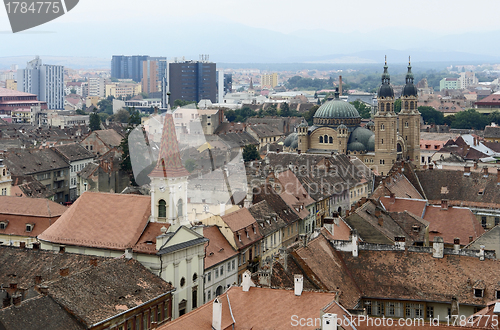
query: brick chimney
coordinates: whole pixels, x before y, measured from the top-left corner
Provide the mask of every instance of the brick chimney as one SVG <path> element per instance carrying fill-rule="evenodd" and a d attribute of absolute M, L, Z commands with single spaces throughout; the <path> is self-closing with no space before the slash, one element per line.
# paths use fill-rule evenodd
<path fill-rule="evenodd" d="M 457 253 L 460 249 L 460 238 L 454 238 L 454 249 Z"/>
<path fill-rule="evenodd" d="M 67 267 L 63 268 L 60 268 L 59 272 L 60 276 L 64 277 L 69 275 L 69 268 Z"/>
<path fill-rule="evenodd" d="M 380 217 L 381 213 L 381 212 L 380 208 L 376 207 L 375 210 L 375 217 Z"/>
<path fill-rule="evenodd" d="M 392 191 L 390 194 L 390 204 L 394 204 L 395 202 L 395 195 Z"/>
<path fill-rule="evenodd" d="M 40 275 L 36 275 L 34 279 L 35 284 L 37 285 L 41 283 L 42 281 L 42 276 Z"/>
<path fill-rule="evenodd" d="M 32 249 L 35 250 L 39 250 L 40 248 L 40 243 L 36 242 L 32 244 Z"/>
<path fill-rule="evenodd" d="M 26 245 L 26 242 L 22 241 L 20 243 L 20 247 L 21 249 L 25 249 Z"/>
<path fill-rule="evenodd" d="M 486 166 L 484 166 L 483 169 L 483 174 L 486 178 L 489 174 L 489 168 Z"/>
<path fill-rule="evenodd" d="M 299 274 L 295 274 L 294 277 L 294 292 L 295 296 L 301 296 L 303 289 L 303 275 Z"/>
<path fill-rule="evenodd" d="M 19 307 L 22 301 L 22 296 L 21 294 L 17 294 L 12 296 L 13 305 L 17 307 Z"/>
<path fill-rule="evenodd" d="M 464 173 L 470 173 L 470 166 L 466 165 L 465 167 L 464 165 Z"/>
<path fill-rule="evenodd" d="M 212 328 L 215 330 L 222 330 L 222 304 L 219 299 L 218 297 L 214 300 L 213 304 L 212 323 Z"/>
<path fill-rule="evenodd" d="M 436 236 L 434 239 L 432 249 L 433 247 L 433 257 L 436 258 L 443 258 L 444 254 L 444 242 L 442 237 Z"/>
<path fill-rule="evenodd" d="M 448 210 L 448 200 L 446 199 L 442 199 L 441 202 L 441 210 Z"/>
<path fill-rule="evenodd" d="M 97 266 L 97 258 L 93 258 L 89 259 L 89 264 L 93 266 Z"/>
<path fill-rule="evenodd" d="M 345 217 L 348 217 L 350 214 L 350 210 L 346 210 Z"/>
<path fill-rule="evenodd" d="M 380 215 L 378 217 L 378 225 L 382 227 L 384 223 L 383 217 Z"/>

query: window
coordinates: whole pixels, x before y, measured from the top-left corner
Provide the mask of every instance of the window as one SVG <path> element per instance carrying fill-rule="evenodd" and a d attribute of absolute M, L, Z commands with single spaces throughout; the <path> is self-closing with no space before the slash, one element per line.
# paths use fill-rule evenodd
<path fill-rule="evenodd" d="M 321 135 L 319 138 L 319 143 L 323 143 L 323 138 Z"/>
<path fill-rule="evenodd" d="M 481 224 L 484 229 L 487 225 L 487 218 L 486 216 L 482 216 L 481 219 Z"/>
<path fill-rule="evenodd" d="M 8 223 L 6 222 L 0 222 L 0 230 L 2 230 L 6 228 Z"/>
<path fill-rule="evenodd" d="M 482 289 L 474 289 L 474 296 L 477 298 L 482 298 L 483 296 L 484 290 Z"/>
<path fill-rule="evenodd" d="M 180 281 L 180 285 L 182 288 L 185 284 L 185 282 L 186 282 L 184 277 L 182 277 Z"/>
<path fill-rule="evenodd" d="M 222 276 L 224 272 L 224 266 L 221 266 L 220 269 L 220 275 Z"/>
<path fill-rule="evenodd" d="M 164 319 L 166 319 L 170 317 L 170 306 L 169 308 L 170 302 L 165 301 L 164 306 Z M 138 330 L 140 329 L 135 329 Z"/>
<path fill-rule="evenodd" d="M 235 260 L 232 260 L 232 268 L 234 271 L 235 267 Z"/>
<path fill-rule="evenodd" d="M 31 232 L 33 228 L 34 225 L 32 224 L 26 224 L 26 232 Z"/>
<path fill-rule="evenodd" d="M 196 282 L 198 277 L 197 273 L 194 273 L 192 278 L 193 282 Z"/>
<path fill-rule="evenodd" d="M 161 309 L 160 307 L 162 306 L 158 305 L 157 310 L 157 317 L 156 321 L 159 322 L 162 320 L 161 315 Z"/>
<path fill-rule="evenodd" d="M 137 316 L 135 320 L 136 322 L 135 328 L 136 330 L 140 330 L 141 322 L 140 316 Z"/>
<path fill-rule="evenodd" d="M 1 195 L 3 195 L 3 196 L 7 195 L 7 188 L 2 188 Z"/>
<path fill-rule="evenodd" d="M 166 216 L 166 203 L 163 199 L 159 201 L 158 206 L 158 217 L 163 218 L 167 217 Z"/>
<path fill-rule="evenodd" d="M 219 269 L 217 268 L 215 268 L 214 273 L 214 277 L 216 280 L 219 276 Z"/>
<path fill-rule="evenodd" d="M 498 301 L 500 298 L 500 290 L 496 290 L 495 292 L 495 296 Z"/>
<path fill-rule="evenodd" d="M 495 225 L 495 226 L 499 224 L 500 224 L 500 217 L 495 217 L 495 221 L 494 219 L 495 223 L 494 221 Z"/>
<path fill-rule="evenodd" d="M 145 312 L 143 315 L 143 330 L 147 330 L 149 329 L 148 325 L 149 326 L 148 322 L 149 318 L 148 316 L 148 312 Z"/>
<path fill-rule="evenodd" d="M 211 280 L 211 272 L 208 272 L 207 275 L 207 281 L 210 282 Z"/>
<path fill-rule="evenodd" d="M 427 306 L 426 311 L 426 317 L 430 319 L 430 318 L 434 318 L 434 307 L 432 306 Z"/>

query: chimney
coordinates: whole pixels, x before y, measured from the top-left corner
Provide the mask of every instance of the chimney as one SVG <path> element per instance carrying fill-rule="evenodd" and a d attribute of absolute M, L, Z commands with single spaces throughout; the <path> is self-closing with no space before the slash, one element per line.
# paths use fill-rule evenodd
<path fill-rule="evenodd" d="M 298 151 L 297 151 L 299 155 L 301 154 L 301 150 L 299 148 Z"/>
<path fill-rule="evenodd" d="M 222 330 L 222 304 L 219 299 L 219 297 L 218 297 L 214 300 L 213 305 L 212 324 L 212 329 L 217 330 Z"/>
<path fill-rule="evenodd" d="M 484 166 L 483 169 L 483 174 L 486 178 L 488 176 L 489 172 L 489 170 L 487 166 Z"/>
<path fill-rule="evenodd" d="M 381 213 L 381 212 L 380 208 L 376 207 L 375 210 L 375 217 L 380 217 Z"/>
<path fill-rule="evenodd" d="M 12 298 L 14 306 L 19 307 L 22 301 L 22 295 L 20 294 L 16 294 L 18 295 L 13 295 Z"/>
<path fill-rule="evenodd" d="M 346 210 L 345 217 L 348 217 L 350 213 L 350 210 Z"/>
<path fill-rule="evenodd" d="M 40 243 L 36 242 L 32 244 L 33 251 L 34 250 L 39 250 L 40 248 Z"/>
<path fill-rule="evenodd" d="M 303 275 L 297 274 L 295 274 L 294 277 L 294 292 L 296 296 L 301 296 L 303 289 Z"/>
<path fill-rule="evenodd" d="M 433 170 L 433 165 L 435 164 L 431 163 L 429 165 L 429 170 Z"/>
<path fill-rule="evenodd" d="M 26 242 L 22 241 L 20 243 L 20 247 L 21 249 L 25 249 L 26 245 Z"/>
<path fill-rule="evenodd" d="M 89 259 L 89 264 L 93 266 L 97 266 L 97 258 L 93 258 Z"/>
<path fill-rule="evenodd" d="M 474 160 L 473 167 L 475 169 L 479 168 L 478 167 L 478 163 L 475 161 Z"/>
<path fill-rule="evenodd" d="M 38 286 L 38 290 L 40 293 L 45 295 L 48 294 L 48 287 L 45 285 L 40 285 L 42 286 Z"/>
<path fill-rule="evenodd" d="M 378 225 L 382 227 L 384 222 L 383 218 L 380 214 L 378 217 Z"/>
<path fill-rule="evenodd" d="M 17 283 L 13 282 L 9 284 L 9 289 L 13 292 L 15 292 L 16 291 L 18 286 L 17 287 Z"/>
<path fill-rule="evenodd" d="M 129 248 L 125 249 L 124 257 L 127 259 L 132 259 L 133 257 L 132 252 L 132 248 Z"/>
<path fill-rule="evenodd" d="M 250 271 L 246 270 L 243 274 L 241 285 L 242 287 L 242 291 L 244 292 L 248 292 L 250 287 L 256 286 L 255 285 L 251 279 L 251 275 Z"/>
<path fill-rule="evenodd" d="M 460 250 L 460 239 L 458 238 L 454 238 L 454 251 L 457 252 Z"/>
<path fill-rule="evenodd" d="M 400 248 L 403 249 L 405 248 L 405 237 L 403 236 L 396 236 L 395 239 L 395 245 Z"/>
<path fill-rule="evenodd" d="M 355 205 L 353 205 L 355 204 L 351 205 L 351 210 L 350 208 L 351 212 L 353 212 L 355 211 Z"/>
<path fill-rule="evenodd" d="M 69 275 L 69 268 L 67 267 L 63 268 L 60 268 L 59 272 L 60 276 L 64 277 Z"/>
<path fill-rule="evenodd" d="M 446 199 L 442 199 L 441 202 L 441 210 L 448 210 L 448 200 Z"/>
<path fill-rule="evenodd" d="M 37 285 L 41 283 L 42 281 L 42 276 L 40 275 L 36 275 L 34 281 L 36 285 L 37 283 Z"/>
<path fill-rule="evenodd" d="M 340 74 L 339 79 L 339 96 L 342 96 L 342 90 L 343 84 L 342 77 Z"/>
<path fill-rule="evenodd" d="M 434 236 L 433 249 L 433 257 L 436 258 L 443 258 L 444 254 L 444 242 L 442 237 L 436 236 L 435 238 Z"/>
<path fill-rule="evenodd" d="M 482 245 L 480 247 L 479 257 L 480 261 L 484 261 L 485 257 L 485 247 L 486 246 Z"/>
<path fill-rule="evenodd" d="M 353 257 L 358 257 L 358 234 L 356 230 L 353 230 L 351 234 L 352 247 L 352 251 Z"/>
<path fill-rule="evenodd" d="M 390 194 L 390 204 L 394 204 L 395 202 L 395 195 L 392 191 Z"/>
<path fill-rule="evenodd" d="M 65 247 L 66 246 L 62 245 L 60 246 L 59 247 L 59 253 L 64 253 L 65 251 Z"/>
<path fill-rule="evenodd" d="M 500 168 L 497 168 L 497 185 L 500 185 Z"/>
<path fill-rule="evenodd" d="M 362 197 L 361 199 L 361 203 L 364 204 L 366 203 L 367 199 L 366 197 Z"/>
<path fill-rule="evenodd" d="M 321 330 L 337 330 L 338 328 L 337 314 L 325 313 L 322 317 L 322 323 Z"/>
<path fill-rule="evenodd" d="M 465 167 L 464 165 L 464 173 L 470 173 L 470 166 L 466 165 Z"/>

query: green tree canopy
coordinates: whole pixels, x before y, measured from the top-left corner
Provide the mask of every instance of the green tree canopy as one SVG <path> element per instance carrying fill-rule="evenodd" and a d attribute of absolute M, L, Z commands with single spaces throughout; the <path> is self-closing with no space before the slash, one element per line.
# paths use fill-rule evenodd
<path fill-rule="evenodd" d="M 321 106 L 317 105 L 314 105 L 316 106 L 311 107 L 310 110 L 302 114 L 303 118 L 308 122 L 308 125 L 313 125 L 313 118 L 316 112 L 319 108 Z"/>
<path fill-rule="evenodd" d="M 400 112 L 402 107 L 401 104 L 401 99 L 397 99 L 394 103 L 394 111 L 395 113 L 399 113 Z"/>
<path fill-rule="evenodd" d="M 467 129 L 471 129 L 484 130 L 485 126 L 489 124 L 489 120 L 487 116 L 478 112 L 474 109 L 467 109 L 469 110 L 462 111 L 455 114 L 455 119 L 451 125 L 452 128 Z"/>
<path fill-rule="evenodd" d="M 261 159 L 258 151 L 255 145 L 249 145 L 251 144 L 244 146 L 243 154 L 243 158 L 245 162 L 255 160 Z"/>
<path fill-rule="evenodd" d="M 350 102 L 356 109 L 359 113 L 362 118 L 366 119 L 371 118 L 371 108 L 365 104 L 365 103 L 358 100 L 355 101 L 351 102 Z"/>
<path fill-rule="evenodd" d="M 89 119 L 89 129 L 92 131 L 100 130 L 100 125 L 101 121 L 99 115 L 95 112 L 94 112 L 90 114 Z"/>
<path fill-rule="evenodd" d="M 85 111 L 80 109 L 77 109 L 75 112 L 76 114 L 81 115 L 86 115 Z"/>
<path fill-rule="evenodd" d="M 428 124 L 432 124 L 441 125 L 445 123 L 443 113 L 429 106 L 419 106 L 418 109 L 423 119 L 424 123 Z"/>
<path fill-rule="evenodd" d="M 129 118 L 130 116 L 129 112 L 125 109 L 120 109 L 114 116 L 114 121 L 120 123 L 128 123 Z"/>

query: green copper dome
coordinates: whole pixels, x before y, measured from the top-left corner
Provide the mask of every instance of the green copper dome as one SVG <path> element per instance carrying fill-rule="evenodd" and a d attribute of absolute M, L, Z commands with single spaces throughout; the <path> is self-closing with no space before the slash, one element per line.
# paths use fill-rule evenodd
<path fill-rule="evenodd" d="M 374 146 L 375 148 L 374 141 L 375 143 L 374 134 L 371 130 L 361 127 L 357 127 L 351 134 L 349 138 L 348 143 L 347 149 L 350 151 L 374 151 Z"/>
<path fill-rule="evenodd" d="M 349 103 L 338 99 L 334 99 L 323 104 L 315 113 L 314 118 L 327 119 L 337 119 L 356 118 L 360 118 L 359 114 L 355 107 Z"/>

